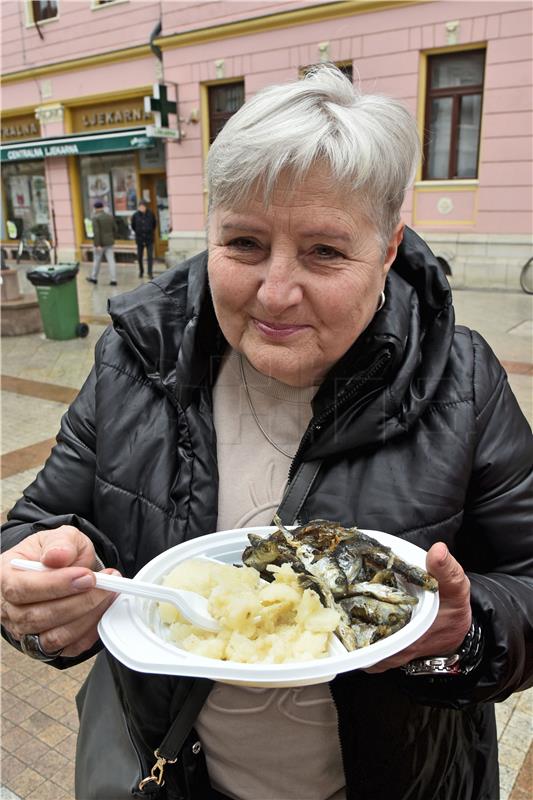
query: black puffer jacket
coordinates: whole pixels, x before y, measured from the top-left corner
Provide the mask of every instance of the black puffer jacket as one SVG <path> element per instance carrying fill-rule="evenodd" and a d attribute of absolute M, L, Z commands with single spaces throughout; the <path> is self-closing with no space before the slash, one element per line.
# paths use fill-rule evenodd
<path fill-rule="evenodd" d="M 497 753 L 493 703 L 530 684 L 533 667 L 532 641 L 533 529 L 531 522 L 531 436 L 501 367 L 482 337 L 463 327 L 455 328 L 449 288 L 427 246 L 409 230 L 387 282 L 387 304 L 323 384 L 314 401 L 314 416 L 295 461 L 323 457 L 325 464 L 304 507 L 300 519 L 323 517 L 391 532 L 426 549 L 441 539 L 464 565 L 471 579 L 473 611 L 485 631 L 483 664 L 466 679 L 405 678 L 396 670 L 375 676 L 354 672 L 337 677 L 331 686 L 337 709 L 349 798 L 360 800 L 490 800 L 498 797 Z M 207 289 L 206 256 L 201 254 L 151 283 L 110 301 L 113 324 L 98 343 L 95 368 L 63 420 L 58 442 L 44 469 L 14 508 L 4 532 L 3 547 L 9 547 L 36 529 L 70 520 L 90 535 L 103 561 L 130 576 L 164 549 L 215 529 L 217 517 L 217 462 L 212 410 L 212 387 L 225 343 L 218 328 Z M 115 662 L 113 668 L 133 725 L 148 749 L 157 748 L 182 700 L 177 678 L 136 674 Z M 204 800 L 206 791 L 190 788 L 197 785 L 187 752 L 188 796 Z M 168 797 L 178 797 L 177 778 L 167 767 Z M 199 759 L 197 772 L 206 768 Z"/>

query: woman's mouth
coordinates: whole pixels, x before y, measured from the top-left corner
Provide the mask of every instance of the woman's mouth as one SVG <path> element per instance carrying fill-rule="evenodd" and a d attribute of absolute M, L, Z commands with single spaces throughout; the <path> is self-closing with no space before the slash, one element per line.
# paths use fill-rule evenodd
<path fill-rule="evenodd" d="M 286 324 L 275 323 L 252 318 L 253 324 L 260 333 L 271 339 L 281 339 L 290 337 L 310 327 L 306 325 Z"/>

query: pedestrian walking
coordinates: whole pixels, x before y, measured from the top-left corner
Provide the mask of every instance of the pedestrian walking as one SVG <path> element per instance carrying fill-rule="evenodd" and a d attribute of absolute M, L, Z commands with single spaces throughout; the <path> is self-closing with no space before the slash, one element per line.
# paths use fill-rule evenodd
<path fill-rule="evenodd" d="M 113 249 L 115 239 L 117 232 L 117 226 L 114 217 L 110 214 L 104 211 L 103 202 L 97 200 L 94 204 L 94 213 L 92 219 L 94 239 L 93 242 L 93 265 L 91 276 L 87 277 L 87 281 L 94 284 L 97 284 L 102 259 L 105 254 L 109 268 L 110 282 L 111 286 L 117 286 L 116 273 L 116 266 Z"/>
<path fill-rule="evenodd" d="M 138 206 L 138 210 L 132 215 L 131 226 L 135 233 L 137 248 L 137 252 L 139 267 L 139 277 L 143 277 L 144 273 L 143 260 L 143 252 L 146 247 L 147 259 L 147 269 L 149 278 L 153 278 L 153 251 L 154 233 L 156 226 L 156 220 L 154 214 L 147 206 L 146 202 L 141 200 Z"/>

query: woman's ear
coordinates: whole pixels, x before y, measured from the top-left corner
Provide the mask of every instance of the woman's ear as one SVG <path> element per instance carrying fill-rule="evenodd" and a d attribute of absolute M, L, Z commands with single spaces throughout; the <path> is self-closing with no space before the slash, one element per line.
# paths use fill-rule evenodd
<path fill-rule="evenodd" d="M 387 274 L 396 257 L 398 249 L 403 239 L 405 224 L 402 220 L 394 230 L 389 242 L 387 249 L 383 267 L 385 276 Z"/>

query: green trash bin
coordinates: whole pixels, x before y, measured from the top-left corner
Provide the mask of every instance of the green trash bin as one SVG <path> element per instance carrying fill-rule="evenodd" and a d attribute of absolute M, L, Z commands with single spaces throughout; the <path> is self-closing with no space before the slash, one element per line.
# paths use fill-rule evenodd
<path fill-rule="evenodd" d="M 27 272 L 27 278 L 36 289 L 44 331 L 47 338 L 58 340 L 65 340 L 77 337 L 85 337 L 88 333 L 89 329 L 86 324 L 80 322 L 79 313 L 76 276 L 79 269 L 79 263 L 64 263 L 51 266 L 41 266 Z"/>

